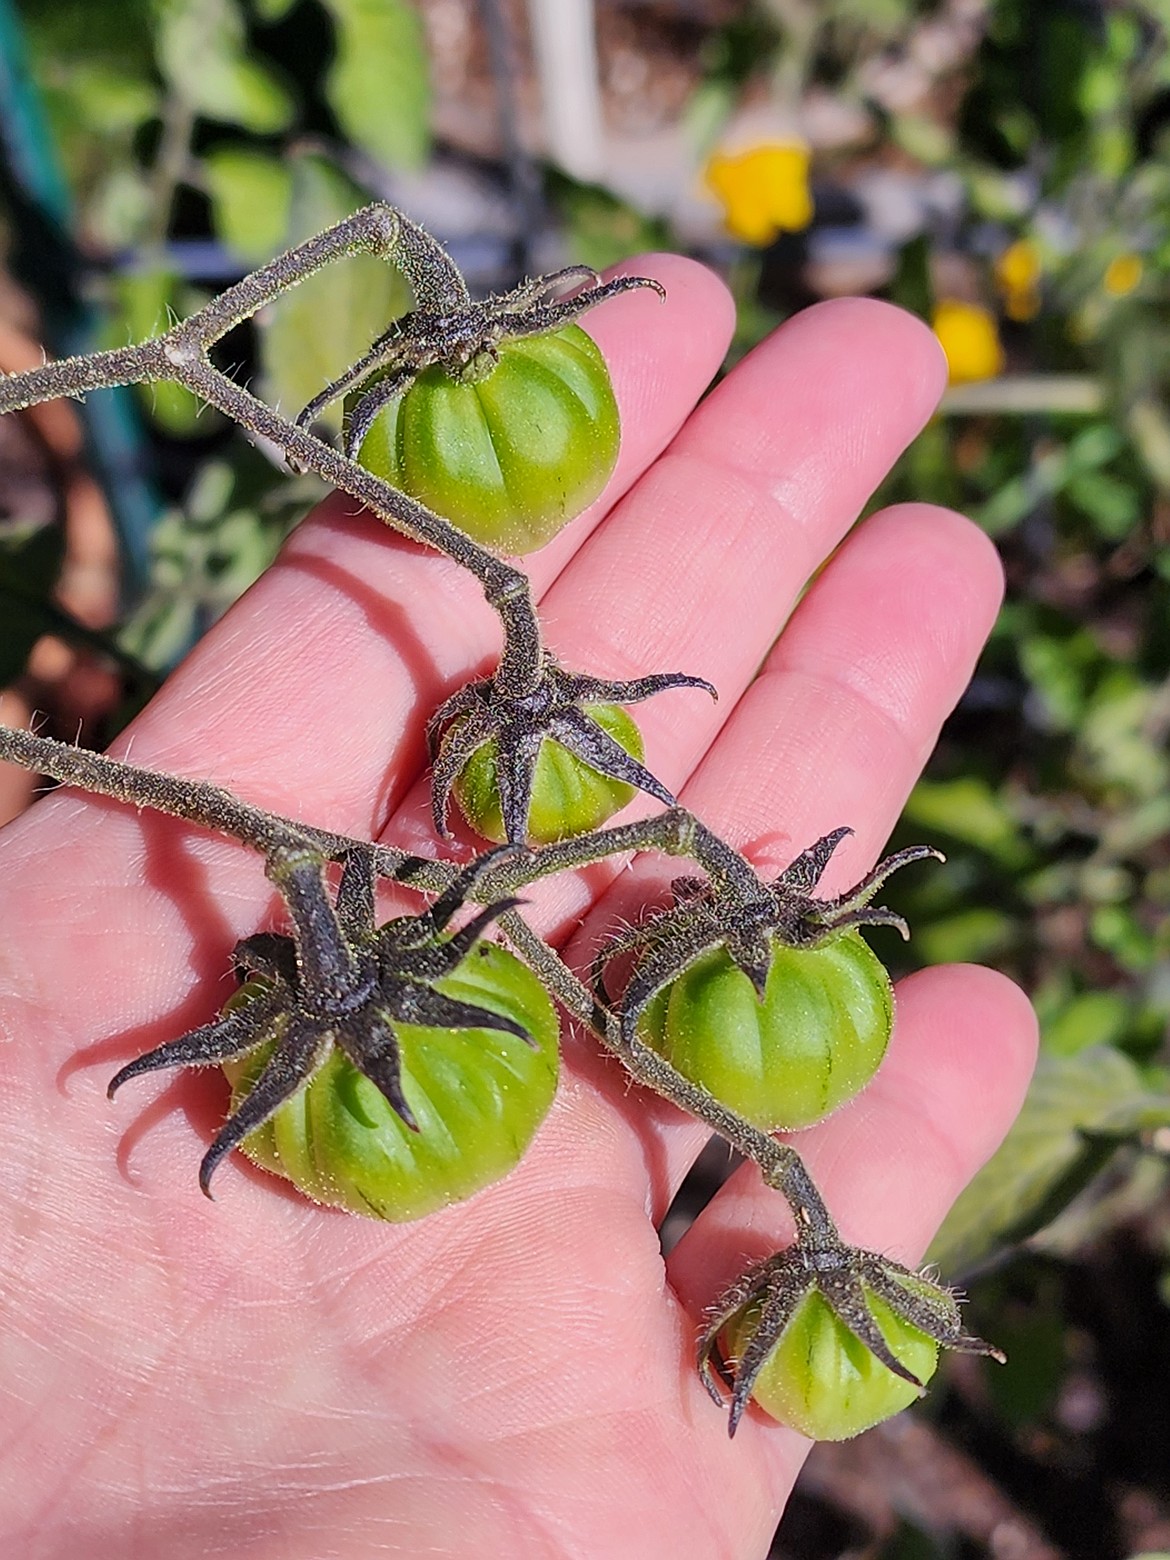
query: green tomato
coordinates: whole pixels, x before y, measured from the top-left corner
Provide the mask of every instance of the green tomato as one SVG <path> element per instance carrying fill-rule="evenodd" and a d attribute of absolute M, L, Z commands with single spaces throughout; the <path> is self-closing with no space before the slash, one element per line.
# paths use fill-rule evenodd
<path fill-rule="evenodd" d="M 541 744 L 536 763 L 528 821 L 528 842 L 540 845 L 578 836 L 597 828 L 632 799 L 636 787 L 604 775 L 548 737 Z M 460 807 L 471 828 L 488 840 L 501 842 L 506 838 L 498 791 L 496 743 L 491 740 L 474 752 L 453 788 Z M 632 716 L 620 706 L 600 703 L 583 707 L 585 713 L 634 758 L 640 761 L 644 752 L 641 734 Z"/>
<path fill-rule="evenodd" d="M 440 992 L 514 1019 L 530 1033 L 536 1048 L 507 1032 L 398 1024 L 403 1090 L 421 1130 L 413 1133 L 399 1118 L 381 1092 L 336 1047 L 307 1085 L 243 1143 L 243 1152 L 258 1165 L 289 1180 L 313 1200 L 370 1217 L 404 1223 L 464 1199 L 507 1174 L 518 1163 L 553 1102 L 559 1067 L 559 1024 L 551 1000 L 536 976 L 508 951 L 487 942 L 479 943 L 452 974 L 434 983 Z M 233 1085 L 233 1109 L 257 1078 L 271 1048 L 264 1047 L 224 1069 Z"/>
<path fill-rule="evenodd" d="M 750 981 L 722 947 L 703 957 L 651 1000 L 641 1021 L 642 1036 L 684 1075 L 764 1131 L 799 1129 L 817 1122 L 856 1095 L 873 1077 L 885 1054 L 893 1024 L 893 994 L 887 971 L 856 930 L 845 930 L 813 949 L 792 949 L 775 941 L 763 1001 L 759 1000 Z"/>
<path fill-rule="evenodd" d="M 805 1297 L 762 1367 L 751 1392 L 753 1399 L 773 1418 L 814 1440 L 846 1440 L 901 1411 L 919 1398 L 918 1388 L 894 1375 L 850 1331 L 815 1290 Z M 867 1291 L 871 1312 L 893 1355 L 925 1384 L 937 1369 L 939 1346 L 935 1341 L 901 1318 L 878 1297 Z M 723 1333 L 727 1359 L 735 1360 L 753 1333 L 761 1308 L 755 1303 L 734 1319 Z"/>
<path fill-rule="evenodd" d="M 554 332 L 502 342 L 498 363 L 486 377 L 459 382 L 437 366 L 423 371 L 404 394 L 381 410 L 356 454 L 361 465 L 452 521 L 480 544 L 509 553 L 525 554 L 543 546 L 600 494 L 616 464 L 619 445 L 619 413 L 604 358 L 591 337 L 572 323 Z M 345 402 L 349 412 L 362 392 L 354 391 Z"/>

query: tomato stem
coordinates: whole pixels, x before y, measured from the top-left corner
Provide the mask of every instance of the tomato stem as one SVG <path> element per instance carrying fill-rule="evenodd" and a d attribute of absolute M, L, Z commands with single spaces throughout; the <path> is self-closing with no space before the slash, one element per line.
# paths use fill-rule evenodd
<path fill-rule="evenodd" d="M 279 447 L 292 468 L 313 473 L 359 500 L 386 524 L 448 556 L 478 581 L 504 632 L 498 668 L 485 686 L 488 707 L 536 698 L 550 674 L 530 585 L 524 573 L 476 542 L 461 529 L 356 463 L 348 437 L 343 454 L 312 434 L 306 425 L 323 405 L 385 361 L 400 365 L 394 382 L 401 390 L 426 363 L 439 363 L 454 374 L 472 362 L 487 366 L 501 340 L 553 330 L 610 296 L 646 286 L 665 296 L 660 284 L 648 278 L 622 277 L 603 283 L 590 268 L 574 267 L 522 283 L 511 291 L 475 304 L 458 269 L 434 238 L 393 207 L 379 202 L 367 207 L 257 269 L 184 320 L 140 345 L 65 359 L 0 380 L 0 414 L 59 397 L 78 397 L 93 389 L 157 381 L 177 382 L 237 423 L 252 440 Z M 375 342 L 363 358 L 309 404 L 294 423 L 258 399 L 210 362 L 210 350 L 223 336 L 267 304 L 336 259 L 369 252 L 399 268 L 414 292 L 416 307 Z M 528 797 L 524 794 L 510 809 L 508 837 L 519 842 L 524 836 Z M 640 768 L 636 783 L 663 801 L 673 800 L 654 777 Z M 595 284 L 570 299 L 556 297 L 558 290 L 586 281 Z M 387 393 L 385 385 L 365 397 L 373 414 Z M 677 686 L 679 677 L 659 678 L 660 687 Z"/>

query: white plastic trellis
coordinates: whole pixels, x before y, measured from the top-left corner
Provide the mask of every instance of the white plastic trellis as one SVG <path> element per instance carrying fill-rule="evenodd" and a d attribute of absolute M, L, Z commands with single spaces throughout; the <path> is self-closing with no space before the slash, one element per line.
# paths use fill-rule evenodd
<path fill-rule="evenodd" d="M 604 176 L 606 161 L 593 0 L 527 0 L 535 61 L 550 159 L 580 181 L 597 182 Z"/>

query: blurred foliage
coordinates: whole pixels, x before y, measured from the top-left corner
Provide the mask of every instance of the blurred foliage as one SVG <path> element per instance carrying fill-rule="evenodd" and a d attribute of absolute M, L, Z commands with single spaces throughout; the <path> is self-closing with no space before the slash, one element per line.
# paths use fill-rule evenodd
<path fill-rule="evenodd" d="M 401 277 L 374 256 L 362 255 L 323 270 L 274 302 L 265 312 L 262 361 L 263 392 L 271 404 L 298 410 L 365 352 L 390 321 L 410 306 L 410 290 Z M 364 202 L 363 192 L 326 158 L 308 151 L 289 158 L 288 204 L 282 247 L 301 241 L 347 216 Z M 320 421 L 334 433 L 341 431 L 342 405 L 340 401 L 323 412 Z"/>
<path fill-rule="evenodd" d="M 11 682 L 20 674 L 35 643 L 53 625 L 48 621 L 47 602 L 60 570 L 63 552 L 63 539 L 57 527 L 43 526 L 35 528 L 6 530 L 0 535 L 0 606 L 3 612 L 4 631 L 0 639 L 0 688 Z"/>
<path fill-rule="evenodd" d="M 307 475 L 273 484 L 271 467 L 260 453 L 243 446 L 228 458 L 214 458 L 204 463 L 181 504 L 166 509 L 153 535 L 151 584 L 123 625 L 119 642 L 146 665 L 169 668 L 265 570 L 287 532 L 325 492 L 317 479 Z"/>

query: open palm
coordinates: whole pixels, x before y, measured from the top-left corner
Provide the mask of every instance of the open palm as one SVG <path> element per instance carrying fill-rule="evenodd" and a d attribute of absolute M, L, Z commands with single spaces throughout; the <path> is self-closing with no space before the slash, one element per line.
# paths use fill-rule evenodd
<path fill-rule="evenodd" d="M 339 1560 L 377 1555 L 742 1560 L 763 1555 L 807 1444 L 752 1411 L 733 1442 L 694 1372 L 694 1340 L 703 1309 L 743 1266 L 787 1239 L 785 1206 L 750 1167 L 734 1176 L 663 1264 L 655 1229 L 707 1132 L 636 1089 L 588 1037 L 570 1035 L 558 1101 L 520 1169 L 467 1203 L 408 1227 L 381 1225 L 316 1208 L 237 1158 L 219 1173 L 214 1205 L 199 1195 L 195 1169 L 227 1103 L 223 1081 L 204 1074 L 134 1084 L 109 1106 L 104 1084 L 124 1060 L 208 1018 L 231 991 L 230 948 L 277 913 L 259 856 L 196 829 L 61 790 L 6 831 L 0 850 L 0 1133 L 0 1389 L 4 1393 L 0 1547 L 12 1557 Z M 566 666 L 610 678 L 681 669 L 711 679 L 722 699 L 677 689 L 640 707 L 649 765 L 694 810 L 771 875 L 822 832 L 852 824 L 825 889 L 843 889 L 875 859 L 991 625 L 1001 588 L 993 550 L 965 520 L 921 504 L 879 513 L 849 537 L 793 612 L 794 603 L 934 405 L 944 380 L 940 351 L 921 324 L 862 299 L 819 306 L 779 330 L 693 411 L 726 346 L 731 306 L 718 281 L 690 262 L 658 256 L 637 266 L 666 284 L 667 304 L 639 292 L 612 301 L 588 322 L 610 359 L 623 412 L 623 456 L 607 496 L 529 563 L 550 646 Z M 498 654 L 498 626 L 471 579 L 334 497 L 298 530 L 271 571 L 195 651 L 118 746 L 137 762 L 225 784 L 253 802 L 333 829 L 435 852 L 427 818 L 423 723 L 442 698 Z M 906 980 L 888 1061 L 864 1095 L 800 1141 L 844 1238 L 913 1263 L 954 1196 L 1007 1130 L 1032 1062 L 1033 1019 L 1018 991 L 990 971 L 950 967 Z M 616 862 L 543 885 L 526 914 L 583 962 L 605 932 L 661 891 L 671 866 L 647 857 L 619 875 Z"/>

